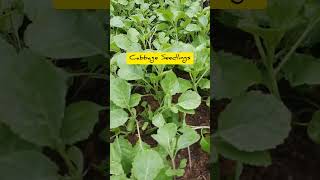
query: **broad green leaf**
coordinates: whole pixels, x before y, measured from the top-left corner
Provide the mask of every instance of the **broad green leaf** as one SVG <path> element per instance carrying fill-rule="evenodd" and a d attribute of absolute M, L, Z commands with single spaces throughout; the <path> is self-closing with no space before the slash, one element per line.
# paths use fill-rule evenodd
<path fill-rule="evenodd" d="M 220 115 L 219 120 L 218 134 L 227 142 L 234 146 L 239 150 L 251 152 L 256 151 L 261 151 L 273 148 L 282 143 L 288 136 L 290 129 L 291 113 L 282 102 L 272 95 L 267 95 L 257 92 L 251 92 L 233 99 L 231 103 L 227 107 Z"/>
<path fill-rule="evenodd" d="M 131 85 L 124 80 L 123 80 L 119 78 L 111 78 L 110 81 L 110 100 L 114 102 L 113 103 L 122 108 L 128 108 L 130 103 Z"/>
<path fill-rule="evenodd" d="M 94 126 L 98 122 L 99 118 L 99 113 L 103 108 L 100 106 L 92 102 L 86 101 L 82 101 L 75 103 L 71 104 L 66 108 L 65 113 L 62 124 L 61 135 L 61 137 L 65 143 L 70 145 L 82 140 L 86 139 L 93 131 Z"/>
<path fill-rule="evenodd" d="M 177 106 L 178 105 L 187 110 L 190 110 L 198 108 L 201 103 L 201 97 L 198 93 L 194 91 L 188 90 L 179 97 Z"/>
<path fill-rule="evenodd" d="M 138 153 L 134 159 L 132 172 L 135 178 L 136 176 L 137 180 L 151 180 L 157 177 L 158 174 L 164 166 L 163 161 L 159 154 L 155 151 L 150 149 L 151 150 L 144 150 Z"/>
<path fill-rule="evenodd" d="M 213 97 L 216 97 L 217 99 L 226 98 L 231 98 L 239 95 L 246 90 L 250 86 L 257 83 L 261 82 L 261 75 L 259 71 L 255 65 L 246 60 L 241 57 L 233 55 L 228 53 L 220 52 L 215 52 L 214 55 L 214 59 L 213 68 L 214 66 L 213 74 L 214 72 L 213 81 Z"/>
<path fill-rule="evenodd" d="M 5 156 L 10 153 L 19 151 L 30 150 L 35 150 L 40 152 L 40 148 L 22 139 L 12 132 L 9 127 L 1 123 L 0 124 L 0 148 L 1 146 L 0 153 L 0 158 L 3 156 Z"/>
<path fill-rule="evenodd" d="M 113 38 L 116 45 L 120 48 L 126 50 L 130 49 L 131 43 L 131 42 L 126 35 L 122 34 L 118 34 L 120 35 L 115 35 Z"/>
<path fill-rule="evenodd" d="M 123 66 L 118 70 L 118 76 L 123 79 L 128 81 L 131 80 L 136 80 L 143 79 L 144 77 L 144 72 L 141 66 L 135 65 L 129 65 L 127 64 Z"/>
<path fill-rule="evenodd" d="M 119 156 L 121 157 L 121 163 L 125 173 L 128 174 L 129 174 L 132 167 L 132 164 L 134 156 L 133 152 L 133 148 L 129 141 L 121 136 L 116 138 L 113 144 L 116 151 L 119 152 Z"/>
<path fill-rule="evenodd" d="M 159 16 L 159 20 L 162 21 L 166 21 L 170 22 L 173 21 L 174 15 L 172 12 L 166 9 L 160 9 L 156 10 L 157 15 Z"/>
<path fill-rule="evenodd" d="M 177 77 L 173 71 L 170 71 L 166 73 L 165 78 L 160 82 L 161 86 L 165 93 L 171 95 L 175 95 L 179 90 L 179 82 Z"/>
<path fill-rule="evenodd" d="M 179 86 L 179 93 L 183 93 L 189 89 L 193 88 L 192 87 L 192 85 L 190 81 L 182 78 L 178 78 Z"/>
<path fill-rule="evenodd" d="M 177 145 L 177 150 L 180 150 L 188 147 L 195 143 L 200 139 L 200 135 L 193 129 L 189 127 L 184 127 L 178 131 L 181 131 L 183 134 L 178 138 Z"/>
<path fill-rule="evenodd" d="M 64 115 L 65 99 L 67 89 L 66 82 L 66 73 L 57 68 L 49 62 L 29 52 L 23 51 L 18 55 L 15 52 L 15 50 L 1 39 L 0 40 L 0 84 L 7 84 L 1 88 L 0 99 L 1 102 L 7 102 L 0 105 L 0 121 L 9 126 L 12 131 L 23 139 L 27 140 L 37 145 L 55 147 L 60 137 L 60 129 L 62 124 L 62 120 Z"/>
<path fill-rule="evenodd" d="M 164 125 L 166 122 L 162 114 L 163 113 L 158 113 L 160 114 L 156 114 L 152 119 L 152 124 L 157 127 L 160 128 L 163 126 L 164 126 Z"/>
<path fill-rule="evenodd" d="M 210 80 L 208 79 L 202 79 L 201 81 L 200 79 L 199 86 L 202 90 L 203 89 L 210 89 Z"/>
<path fill-rule="evenodd" d="M 169 154 L 173 155 L 174 149 L 175 151 L 176 140 L 177 126 L 173 123 L 170 123 L 166 124 L 157 130 L 157 134 L 155 134 L 151 135 L 153 139 L 155 139 L 158 143 L 159 144 L 166 149 Z"/>
<path fill-rule="evenodd" d="M 39 152 L 31 151 L 21 151 L 19 152 L 14 152 L 0 158 L 0 171 L 2 180 L 19 180 L 28 178 L 34 180 L 55 180 L 59 179 L 58 169 L 56 165 L 45 156 Z"/>
<path fill-rule="evenodd" d="M 121 164 L 121 156 L 119 151 L 117 151 L 116 146 L 116 145 L 117 144 L 114 143 L 110 144 L 110 174 L 115 175 L 123 175 L 124 173 L 124 171 Z"/>
<path fill-rule="evenodd" d="M 308 127 L 307 131 L 310 138 L 316 143 L 320 144 L 320 111 L 317 111 L 313 116 L 313 117 L 308 126 Z"/>
<path fill-rule="evenodd" d="M 132 94 L 130 98 L 129 106 L 132 107 L 138 106 L 141 100 L 142 95 L 140 94 L 134 93 L 136 94 Z"/>
<path fill-rule="evenodd" d="M 127 35 L 130 41 L 137 43 L 139 41 L 139 37 L 140 33 L 135 29 L 134 28 L 130 28 L 127 33 Z"/>
<path fill-rule="evenodd" d="M 113 27 L 121 28 L 125 26 L 125 25 L 122 20 L 120 16 L 115 16 L 111 18 L 110 21 L 110 26 Z"/>
<path fill-rule="evenodd" d="M 128 118 L 128 113 L 126 112 L 122 109 L 115 109 L 110 111 L 110 127 L 111 129 L 116 128 L 123 125 L 127 122 Z"/>
<path fill-rule="evenodd" d="M 106 35 L 102 23 L 98 19 L 96 14 L 92 13 L 63 12 L 46 18 L 40 21 L 35 21 L 27 27 L 24 35 L 26 44 L 31 50 L 43 56 L 58 59 L 65 59 L 87 57 L 99 54 L 105 54 L 107 47 L 104 36 Z"/>
<path fill-rule="evenodd" d="M 320 84 L 320 70 L 319 72 L 320 66 L 320 59 L 317 59 L 309 55 L 301 54 L 294 54 L 291 58 L 285 65 L 283 68 L 284 74 L 285 72 L 285 77 L 290 81 L 291 85 L 296 86 L 307 84 L 309 85 L 313 85 Z"/>
<path fill-rule="evenodd" d="M 201 30 L 201 28 L 196 24 L 189 24 L 188 26 L 187 24 L 186 30 L 190 32 L 197 32 Z"/>
<path fill-rule="evenodd" d="M 247 152 L 239 150 L 221 139 L 215 138 L 215 146 L 219 154 L 220 154 L 226 158 L 237 161 L 239 161 L 246 164 L 257 166 L 267 166 L 271 164 L 272 162 L 270 154 L 266 151 L 261 151 Z"/>

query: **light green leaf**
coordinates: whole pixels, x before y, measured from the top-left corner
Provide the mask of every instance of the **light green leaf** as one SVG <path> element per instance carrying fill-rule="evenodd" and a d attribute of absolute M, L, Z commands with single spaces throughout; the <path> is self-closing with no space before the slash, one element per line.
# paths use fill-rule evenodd
<path fill-rule="evenodd" d="M 166 73 L 165 78 L 160 82 L 161 86 L 165 93 L 171 95 L 175 95 L 179 90 L 179 82 L 177 77 L 173 71 L 170 71 Z"/>
<path fill-rule="evenodd" d="M 159 144 L 164 148 L 165 148 L 170 155 L 173 155 L 174 149 L 175 151 L 176 138 L 175 138 L 177 131 L 177 126 L 173 123 L 169 123 L 167 124 L 166 124 L 157 130 L 157 134 L 155 134 L 151 135 L 153 139 L 155 139 L 158 143 Z"/>
<path fill-rule="evenodd" d="M 127 33 L 127 35 L 130 41 L 137 43 L 138 43 L 139 39 L 138 36 L 139 38 L 140 34 L 136 29 L 132 28 L 130 28 Z"/>
<path fill-rule="evenodd" d="M 215 60 L 213 64 L 214 69 L 213 72 L 214 73 L 213 80 L 213 97 L 216 97 L 217 99 L 226 98 L 231 98 L 239 95 L 245 91 L 248 87 L 254 84 L 261 82 L 261 75 L 259 71 L 255 65 L 246 60 L 241 57 L 233 55 L 228 53 L 220 52 L 215 52 L 214 55 Z"/>
<path fill-rule="evenodd" d="M 19 180 L 24 179 L 28 176 L 28 179 L 37 180 L 55 180 L 59 179 L 58 169 L 56 165 L 46 157 L 39 152 L 29 151 L 22 151 L 20 152 L 14 152 L 0 158 L 0 171 L 2 180 Z"/>
<path fill-rule="evenodd" d="M 128 108 L 130 103 L 131 85 L 124 80 L 123 80 L 119 78 L 111 78 L 110 81 L 110 100 L 114 102 L 113 103 L 122 108 Z"/>
<path fill-rule="evenodd" d="M 15 50 L 0 38 L 0 84 L 7 84 L 1 88 L 0 98 L 0 102 L 7 102 L 0 105 L 0 121 L 9 126 L 12 131 L 23 139 L 41 146 L 46 146 L 55 147 L 56 144 L 60 137 L 60 130 L 64 113 L 66 90 L 67 92 L 66 79 L 66 73 L 57 68 L 49 62 L 29 52 L 23 51 L 18 55 L 16 54 Z"/>
<path fill-rule="evenodd" d="M 201 28 L 196 24 L 189 24 L 188 26 L 187 24 L 186 30 L 190 32 L 197 32 L 201 30 Z"/>
<path fill-rule="evenodd" d="M 74 103 L 70 105 L 66 108 L 65 115 L 63 119 L 61 133 L 61 137 L 64 141 L 65 143 L 70 145 L 82 140 L 86 139 L 92 132 L 95 125 L 98 122 L 99 118 L 99 113 L 103 108 L 100 106 L 92 102 L 86 101 L 79 101 L 81 102 Z"/>
<path fill-rule="evenodd" d="M 210 138 L 209 137 L 205 137 L 203 135 L 200 141 L 200 143 L 201 149 L 208 153 L 210 153 Z"/>
<path fill-rule="evenodd" d="M 157 177 L 158 174 L 164 166 L 163 161 L 159 154 L 155 151 L 150 149 L 151 150 L 145 150 L 138 153 L 134 159 L 132 172 L 133 172 L 134 177 L 138 178 L 136 179 L 139 180 L 151 180 Z"/>
<path fill-rule="evenodd" d="M 285 71 L 285 76 L 290 82 L 293 86 L 297 86 L 306 84 L 311 85 L 313 85 L 320 84 L 320 70 L 319 72 L 320 66 L 320 59 L 317 59 L 309 55 L 299 54 L 294 54 L 288 62 L 287 62 L 283 68 L 284 73 Z"/>
<path fill-rule="evenodd" d="M 188 90 L 179 97 L 177 106 L 178 105 L 187 110 L 189 110 L 196 109 L 201 103 L 201 97 L 198 93 L 194 91 Z"/>
<path fill-rule="evenodd" d="M 195 143 L 200 139 L 200 135 L 193 129 L 189 127 L 184 127 L 178 131 L 181 131 L 183 134 L 178 138 L 177 145 L 177 150 L 180 150 L 188 147 Z"/>
<path fill-rule="evenodd" d="M 313 117 L 308 126 L 308 127 L 307 131 L 310 138 L 316 143 L 320 144 L 320 111 L 317 111 L 313 116 Z"/>
<path fill-rule="evenodd" d="M 134 93 L 136 94 L 132 94 L 130 98 L 129 106 L 132 107 L 138 106 L 141 100 L 142 95 L 140 94 Z"/>
<path fill-rule="evenodd" d="M 126 50 L 130 49 L 131 43 L 131 42 L 126 35 L 122 34 L 118 34 L 120 35 L 115 35 L 113 38 L 114 41 L 117 46 L 122 49 Z"/>
<path fill-rule="evenodd" d="M 271 164 L 272 162 L 269 152 L 265 151 L 259 151 L 249 152 L 241 151 L 231 145 L 220 139 L 216 138 L 215 137 L 214 142 L 215 146 L 219 154 L 220 154 L 226 158 L 236 161 L 239 161 L 243 163 L 255 166 L 267 166 Z"/>
<path fill-rule="evenodd" d="M 156 114 L 152 119 L 152 124 L 159 128 L 161 128 L 166 122 L 162 114 L 163 113 L 158 113 L 160 114 Z"/>
<path fill-rule="evenodd" d="M 121 157 L 121 163 L 125 173 L 128 174 L 130 173 L 132 166 L 133 159 L 135 155 L 133 152 L 133 148 L 130 142 L 126 139 L 120 136 L 116 138 L 113 144 L 116 151 L 119 152 L 119 156 Z"/>
<path fill-rule="evenodd" d="M 219 121 L 218 134 L 226 141 L 240 150 L 251 152 L 256 151 L 261 151 L 273 148 L 282 143 L 288 136 L 291 126 L 290 127 L 291 114 L 284 104 L 272 95 L 267 95 L 257 92 L 250 92 L 250 93 L 234 98 L 224 111 L 220 114 Z"/>
<path fill-rule="evenodd" d="M 120 16 L 115 16 L 111 18 L 110 21 L 110 26 L 113 27 L 121 28 L 125 26 Z"/>
<path fill-rule="evenodd" d="M 193 88 L 192 87 L 192 85 L 190 81 L 182 78 L 178 78 L 179 86 L 179 93 L 183 93 L 189 89 Z"/>
<path fill-rule="evenodd" d="M 110 127 L 111 129 L 116 128 L 123 125 L 127 122 L 128 118 L 128 116 L 127 112 L 126 112 L 122 109 L 115 109 L 110 111 Z"/>
<path fill-rule="evenodd" d="M 202 89 L 210 89 L 210 80 L 208 79 L 201 79 L 199 83 L 199 87 Z"/>
<path fill-rule="evenodd" d="M 116 150 L 116 145 L 117 144 L 113 143 L 111 144 L 110 145 L 110 174 L 115 175 L 123 175 L 124 173 L 124 171 L 121 164 L 121 159 L 120 152 Z"/>

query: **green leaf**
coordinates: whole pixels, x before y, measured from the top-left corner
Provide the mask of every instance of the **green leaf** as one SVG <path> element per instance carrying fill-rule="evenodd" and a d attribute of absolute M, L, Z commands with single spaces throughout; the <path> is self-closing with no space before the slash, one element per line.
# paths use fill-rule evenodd
<path fill-rule="evenodd" d="M 187 110 L 189 110 L 196 109 L 201 103 L 201 97 L 198 93 L 194 91 L 188 90 L 179 97 L 177 106 L 178 105 Z"/>
<path fill-rule="evenodd" d="M 125 26 L 125 25 L 122 20 L 120 16 L 115 16 L 111 18 L 110 21 L 110 26 L 113 27 L 121 28 Z"/>
<path fill-rule="evenodd" d="M 180 150 L 188 147 L 195 143 L 200 139 L 200 135 L 193 129 L 189 127 L 185 127 L 179 130 L 180 131 L 183 133 L 178 139 L 177 144 L 177 150 Z"/>
<path fill-rule="evenodd" d="M 70 105 L 66 108 L 65 115 L 62 123 L 61 136 L 65 143 L 70 145 L 82 140 L 86 139 L 92 132 L 95 125 L 98 122 L 99 118 L 99 113 L 103 108 L 100 106 L 92 102 L 86 101 L 79 101 L 81 102 L 74 103 Z"/>
<path fill-rule="evenodd" d="M 136 179 L 139 180 L 150 180 L 156 178 L 158 174 L 164 166 L 163 161 L 159 154 L 156 151 L 152 150 L 145 150 L 140 152 L 139 152 L 134 159 L 132 172 L 133 172 L 134 177 L 138 178 Z"/>
<path fill-rule="evenodd" d="M 110 78 L 110 100 L 114 102 L 113 103 L 122 108 L 128 108 L 130 103 L 131 85 L 124 80 L 123 80 L 119 78 Z"/>
<path fill-rule="evenodd" d="M 210 80 L 208 79 L 201 79 L 199 83 L 199 87 L 202 89 L 210 89 Z"/>
<path fill-rule="evenodd" d="M 210 153 L 210 138 L 209 137 L 205 137 L 203 135 L 200 141 L 200 145 L 202 150 L 208 153 Z"/>
<path fill-rule="evenodd" d="M 24 179 L 28 176 L 28 179 L 37 180 L 55 180 L 59 179 L 58 170 L 57 166 L 46 157 L 39 152 L 29 151 L 22 151 L 20 152 L 14 152 L 0 158 L 0 171 L 2 180 L 19 180 Z"/>
<path fill-rule="evenodd" d="M 272 162 L 270 154 L 266 151 L 259 151 L 249 152 L 241 151 L 224 141 L 220 139 L 216 138 L 215 137 L 214 143 L 217 150 L 219 154 L 223 155 L 224 157 L 232 160 L 239 161 L 243 163 L 255 166 L 267 166 L 271 165 Z"/>
<path fill-rule="evenodd" d="M 307 131 L 310 138 L 316 143 L 320 144 L 320 111 L 317 111 L 313 116 L 313 117 L 308 126 L 308 127 Z"/>
<path fill-rule="evenodd" d="M 140 34 L 136 29 L 132 28 L 130 28 L 127 33 L 127 35 L 130 41 L 137 43 L 138 43 L 139 39 L 138 36 L 139 38 Z"/>
<path fill-rule="evenodd" d="M 60 137 L 60 130 L 64 113 L 66 90 L 67 92 L 66 79 L 66 73 L 57 68 L 49 62 L 29 52 L 23 51 L 18 55 L 16 54 L 14 49 L 6 43 L 0 37 L 0 84 L 7 84 L 1 88 L 0 99 L 1 102 L 7 102 L 0 105 L 0 121 L 9 126 L 12 131 L 23 139 L 27 140 L 37 145 L 55 147 Z"/>
<path fill-rule="evenodd" d="M 122 109 L 115 109 L 110 111 L 110 128 L 113 129 L 123 125 L 127 122 L 128 118 L 128 116 L 127 112 L 126 112 Z"/>
<path fill-rule="evenodd" d="M 179 93 L 183 93 L 188 90 L 192 88 L 192 85 L 190 81 L 182 78 L 178 78 L 179 86 Z"/>
<path fill-rule="evenodd" d="M 133 152 L 133 148 L 130 142 L 126 139 L 121 136 L 116 138 L 113 144 L 116 151 L 119 152 L 119 156 L 121 157 L 121 163 L 125 173 L 128 174 L 129 174 L 132 167 L 132 165 L 133 159 L 135 155 Z"/>
<path fill-rule="evenodd" d="M 24 35 L 26 44 L 31 50 L 43 56 L 58 59 L 67 59 L 85 57 L 101 54 L 105 54 L 107 47 L 105 40 L 105 32 L 102 23 L 98 19 L 96 14 L 92 13 L 61 12 L 32 23 L 27 28 Z"/>
<path fill-rule="evenodd" d="M 9 127 L 1 123 L 0 124 L 0 148 L 1 146 L 0 153 L 0 158 L 3 156 L 5 156 L 10 153 L 18 151 L 33 150 L 39 150 L 39 153 L 41 149 L 38 147 L 22 139 L 12 132 Z"/>
<path fill-rule="evenodd" d="M 136 94 L 132 94 L 130 98 L 129 106 L 132 107 L 138 106 L 141 100 L 142 95 L 140 94 L 134 93 Z"/>
<path fill-rule="evenodd" d="M 135 65 L 131 65 L 126 63 L 126 54 L 124 53 L 119 53 L 121 54 L 117 54 L 112 58 L 111 62 L 112 62 L 116 61 L 120 69 L 118 71 L 118 76 L 123 79 L 128 81 L 131 80 L 138 80 L 144 78 L 144 73 L 143 66 Z"/>
<path fill-rule="evenodd" d="M 186 30 L 190 32 L 197 32 L 201 30 L 201 28 L 196 24 L 189 24 L 188 26 L 187 24 Z"/>
<path fill-rule="evenodd" d="M 152 119 L 152 124 L 159 128 L 163 127 L 166 122 L 162 114 L 163 113 L 159 113 L 155 115 Z"/>
<path fill-rule="evenodd" d="M 165 78 L 160 82 L 161 86 L 165 93 L 171 95 L 175 95 L 179 90 L 179 82 L 177 77 L 173 71 L 170 71 L 166 72 Z"/>
<path fill-rule="evenodd" d="M 219 120 L 218 134 L 226 141 L 240 150 L 251 152 L 254 151 L 260 151 L 274 148 L 278 145 L 281 144 L 288 135 L 290 130 L 291 113 L 282 102 L 272 95 L 265 95 L 259 92 L 251 92 L 233 99 L 231 103 L 227 107 L 220 115 Z"/>
<path fill-rule="evenodd" d="M 239 95 L 243 92 L 250 86 L 257 83 L 261 82 L 261 75 L 259 71 L 255 65 L 246 60 L 239 56 L 237 56 L 227 53 L 222 52 L 218 52 L 213 54 L 215 59 L 216 59 L 213 64 L 214 69 L 213 72 L 214 73 L 213 80 L 213 97 L 216 97 L 217 99 L 226 98 L 231 98 Z"/>
<path fill-rule="evenodd" d="M 313 85 L 320 84 L 320 70 L 319 72 L 320 66 L 320 60 L 313 57 L 309 55 L 299 54 L 294 54 L 288 62 L 287 62 L 283 68 L 284 74 L 285 72 L 285 77 L 289 80 L 292 85 L 294 86 L 305 85 L 303 84 Z"/>
<path fill-rule="evenodd" d="M 155 134 L 151 135 L 153 139 L 155 139 L 158 143 L 159 144 L 164 148 L 165 148 L 170 155 L 173 155 L 175 149 L 176 139 L 175 137 L 177 132 L 177 126 L 173 123 L 168 123 L 166 124 L 157 130 L 157 134 Z"/>
<path fill-rule="evenodd" d="M 110 174 L 115 175 L 123 175 L 124 173 L 124 171 L 121 164 L 121 156 L 119 151 L 117 151 L 116 146 L 116 145 L 117 144 L 114 143 L 110 144 Z"/>
<path fill-rule="evenodd" d="M 82 151 L 78 147 L 74 146 L 72 146 L 67 150 L 67 154 L 70 159 L 76 166 L 79 174 L 81 175 L 83 170 L 84 170 L 84 159 Z"/>
<path fill-rule="evenodd" d="M 118 34 L 120 35 L 115 35 L 113 38 L 114 41 L 117 46 L 122 49 L 126 50 L 130 49 L 131 43 L 131 42 L 126 35 L 122 34 Z"/>

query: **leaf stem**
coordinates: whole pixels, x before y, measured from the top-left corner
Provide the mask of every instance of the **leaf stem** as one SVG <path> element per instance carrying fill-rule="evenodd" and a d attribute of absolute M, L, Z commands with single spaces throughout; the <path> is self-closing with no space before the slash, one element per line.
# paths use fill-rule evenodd
<path fill-rule="evenodd" d="M 255 34 L 254 37 L 256 45 L 258 49 L 260 55 L 262 59 L 265 66 L 267 66 L 267 62 L 266 64 L 267 59 L 265 51 L 262 45 L 262 43 L 258 35 Z"/>
<path fill-rule="evenodd" d="M 319 16 L 316 20 L 309 24 L 309 25 L 305 30 L 298 40 L 296 42 L 294 45 L 286 55 L 282 61 L 280 63 L 274 72 L 276 74 L 280 71 L 282 67 L 286 64 L 292 55 L 300 45 L 307 36 L 315 26 L 320 20 L 320 18 Z"/>
<path fill-rule="evenodd" d="M 143 148 L 141 136 L 139 128 L 139 123 L 135 117 L 137 131 L 138 132 L 139 142 L 139 143 L 141 150 L 145 150 Z"/>

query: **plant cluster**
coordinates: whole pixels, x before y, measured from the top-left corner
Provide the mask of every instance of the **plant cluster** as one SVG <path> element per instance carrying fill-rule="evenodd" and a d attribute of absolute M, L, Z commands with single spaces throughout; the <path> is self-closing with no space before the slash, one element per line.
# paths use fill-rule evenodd
<path fill-rule="evenodd" d="M 99 119 L 99 111 L 107 108 L 88 100 L 71 102 L 66 99 L 69 88 L 74 84 L 75 77 L 82 76 L 88 76 L 92 78 L 106 79 L 105 75 L 96 73 L 96 71 L 102 72 L 101 67 L 106 61 L 106 41 L 102 38 L 106 35 L 104 18 L 106 12 L 88 11 L 62 11 L 54 10 L 51 0 L 34 1 L 30 0 L 0 0 L 0 123 L 0 166 L 1 180 L 19 180 L 23 179 L 42 180 L 51 180 L 82 179 L 87 169 L 83 152 L 76 144 L 87 139 L 92 132 Z M 70 72 L 74 69 L 62 69 L 57 66 L 65 63 L 84 64 L 84 69 L 80 72 Z"/>
<path fill-rule="evenodd" d="M 261 58 L 257 63 L 240 56 L 221 51 L 214 53 L 214 62 L 213 93 L 212 97 L 217 100 L 226 98 L 232 101 L 220 115 L 218 121 L 218 128 L 213 137 L 213 151 L 214 171 L 212 175 L 217 176 L 219 169 L 219 155 L 238 162 L 234 178 L 239 179 L 244 164 L 259 166 L 268 166 L 272 162 L 269 150 L 283 143 L 288 136 L 292 125 L 300 124 L 297 112 L 291 112 L 283 101 L 285 95 L 280 92 L 278 85 L 280 80 L 287 80 L 293 87 L 303 93 L 307 89 L 320 84 L 320 60 L 308 54 L 306 49 L 319 42 L 320 18 L 320 5 L 318 1 L 310 0 L 296 0 L 292 1 L 282 0 L 269 0 L 267 9 L 263 10 L 237 11 L 224 11 L 215 18 L 228 26 L 242 30 L 252 35 Z M 319 105 L 311 102 L 314 115 L 311 121 L 305 124 L 309 135 L 314 142 L 319 143 L 320 122 L 319 115 Z"/>
<path fill-rule="evenodd" d="M 110 131 L 112 132 L 111 143 L 110 169 L 111 179 L 149 179 L 172 179 L 177 176 L 182 176 L 187 163 L 186 159 L 181 160 L 177 167 L 175 161 L 178 151 L 187 148 L 200 140 L 202 147 L 209 152 L 208 127 L 196 127 L 188 125 L 186 119 L 187 115 L 193 115 L 202 102 L 207 102 L 208 107 L 210 99 L 208 95 L 210 84 L 209 76 L 210 68 L 210 55 L 209 26 L 210 9 L 204 5 L 204 1 L 200 0 L 193 1 L 189 0 L 111 0 L 111 17 L 110 21 L 111 31 L 111 37 L 110 48 L 113 54 L 110 64 L 110 98 L 111 102 L 110 109 Z M 191 65 L 126 65 L 126 52 L 154 52 L 152 51 L 169 52 L 195 52 L 195 63 Z M 157 142 L 156 146 L 147 143 L 142 139 L 150 137 Z M 128 137 L 134 133 L 138 138 L 137 142 L 128 141 Z M 150 98 L 158 104 L 151 106 Z M 201 136 L 197 133 L 196 129 L 201 129 Z"/>

